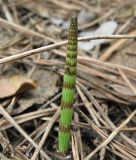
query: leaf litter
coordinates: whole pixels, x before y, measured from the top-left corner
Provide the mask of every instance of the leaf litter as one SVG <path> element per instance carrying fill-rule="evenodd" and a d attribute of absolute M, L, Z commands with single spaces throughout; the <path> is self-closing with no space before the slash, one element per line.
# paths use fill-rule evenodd
<path fill-rule="evenodd" d="M 102 34 L 106 35 L 110 35 L 114 33 L 117 28 L 117 23 L 114 21 L 108 21 L 106 22 L 105 22 L 102 24 L 101 25 L 99 28 L 94 31 L 81 32 L 80 36 L 81 34 L 81 36 L 86 35 L 84 36 L 91 35 L 104 35 Z M 106 43 L 106 40 L 102 39 L 100 40 L 98 40 L 86 42 L 79 42 L 79 48 L 87 52 L 88 52 L 94 48 L 96 46 Z"/>
<path fill-rule="evenodd" d="M 30 160 L 35 152 L 36 143 L 38 144 L 46 134 L 46 139 L 44 139 L 42 150 L 36 159 L 54 159 L 52 158 L 65 159 L 83 159 L 117 160 L 121 159 L 130 160 L 136 160 L 136 140 L 135 136 L 136 128 L 135 110 L 136 98 L 136 91 L 135 40 L 130 40 L 122 39 L 120 40 L 107 40 L 85 41 L 79 43 L 78 60 L 77 85 L 77 92 L 74 106 L 74 115 L 72 125 L 72 136 L 71 149 L 67 155 L 62 155 L 57 152 L 57 135 L 58 119 L 54 119 L 55 115 L 59 113 L 59 109 L 62 83 L 62 79 L 64 71 L 64 59 L 66 50 L 65 46 L 60 46 L 42 53 L 22 58 L 10 63 L 0 64 L 0 158 L 5 159 L 16 159 Z M 6 1 L 1 0 L 0 7 L 5 9 L 0 10 L 0 21 L 1 25 L 0 34 L 0 59 L 10 56 L 67 39 L 68 28 L 71 15 L 77 13 L 79 21 L 79 35 L 87 36 L 96 34 L 135 34 L 135 0 L 125 2 L 121 0 L 109 1 L 104 0 L 100 1 L 64 1 L 60 0 L 48 1 L 16 1 L 18 0 Z"/>
<path fill-rule="evenodd" d="M 21 75 L 16 75 L 8 78 L 6 77 L 1 77 L 0 80 L 0 99 L 6 98 L 17 94 L 18 93 L 24 92 L 34 88 L 36 87 L 35 83 L 30 79 L 27 78 Z"/>

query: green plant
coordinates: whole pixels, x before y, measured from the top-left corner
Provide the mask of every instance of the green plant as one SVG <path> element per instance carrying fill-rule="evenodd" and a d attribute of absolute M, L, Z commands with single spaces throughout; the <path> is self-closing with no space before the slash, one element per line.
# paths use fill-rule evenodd
<path fill-rule="evenodd" d="M 75 92 L 76 75 L 77 61 L 77 19 L 76 17 L 72 17 L 71 20 L 69 31 L 68 41 L 66 57 L 65 69 L 63 86 L 61 102 L 61 109 L 59 127 L 58 144 L 58 148 L 59 152 L 65 153 L 68 151 L 70 143 L 71 122 L 72 121 L 73 111 L 73 107 Z"/>

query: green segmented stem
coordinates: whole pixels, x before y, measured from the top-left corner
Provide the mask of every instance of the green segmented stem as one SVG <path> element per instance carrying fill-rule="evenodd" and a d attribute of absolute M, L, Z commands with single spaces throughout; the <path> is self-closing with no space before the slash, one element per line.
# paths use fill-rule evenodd
<path fill-rule="evenodd" d="M 58 146 L 59 152 L 65 153 L 68 151 L 70 143 L 70 136 L 71 124 L 73 113 L 73 107 L 75 91 L 76 76 L 77 60 L 77 19 L 76 17 L 72 17 L 71 20 L 69 31 L 68 41 L 66 58 L 65 69 L 63 86 L 61 102 L 61 109 L 59 127 L 59 133 Z"/>

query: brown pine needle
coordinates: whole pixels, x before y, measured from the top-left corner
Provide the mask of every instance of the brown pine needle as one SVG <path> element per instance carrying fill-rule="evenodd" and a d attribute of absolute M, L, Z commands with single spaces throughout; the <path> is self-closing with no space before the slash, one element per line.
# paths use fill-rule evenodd
<path fill-rule="evenodd" d="M 12 61 L 22 58 L 36 54 L 52 49 L 63 46 L 67 44 L 67 41 L 62 41 L 60 42 L 46 46 L 35 49 L 21 53 L 14 55 L 10 56 L 0 59 L 0 64 L 2 64 Z M 136 38 L 136 35 L 103 35 L 99 36 L 93 36 L 79 37 L 78 40 L 79 41 L 93 40 L 102 39 L 132 39 Z"/>
<path fill-rule="evenodd" d="M 95 154 L 103 147 L 104 147 L 109 143 L 111 142 L 114 137 L 118 134 L 123 127 L 125 127 L 125 126 L 132 118 L 136 113 L 136 108 L 129 116 L 126 120 L 121 123 L 119 127 L 118 127 L 111 133 L 107 139 L 94 150 L 83 160 L 88 160 Z"/>
<path fill-rule="evenodd" d="M 20 127 L 10 115 L 6 112 L 4 108 L 0 105 L 0 111 L 3 116 L 17 129 L 20 133 L 21 134 L 36 148 L 38 148 L 38 146 L 26 132 Z M 44 159 L 51 160 L 49 156 L 42 150 L 41 151 L 42 155 L 46 158 Z"/>

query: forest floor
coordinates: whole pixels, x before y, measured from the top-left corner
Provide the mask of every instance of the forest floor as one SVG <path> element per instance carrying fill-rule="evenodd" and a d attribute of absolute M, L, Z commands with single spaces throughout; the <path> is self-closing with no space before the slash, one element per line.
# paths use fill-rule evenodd
<path fill-rule="evenodd" d="M 35 160 L 50 160 L 56 158 L 62 160 L 136 160 L 136 26 L 136 0 L 122 1 L 124 0 L 56 0 L 24 0 L 20 1 L 16 0 L 0 0 L 0 160 L 31 160 L 35 152 L 35 148 L 39 147 L 42 142 L 42 149 Z M 135 36 L 135 38 L 110 39 L 92 40 L 80 41 L 78 44 L 78 56 L 77 79 L 73 121 L 71 125 L 71 144 L 70 149 L 67 155 L 62 155 L 57 152 L 59 112 L 62 87 L 65 62 L 66 46 L 70 17 L 76 14 L 78 18 L 78 36 L 87 39 L 87 36 L 118 35 Z"/>

